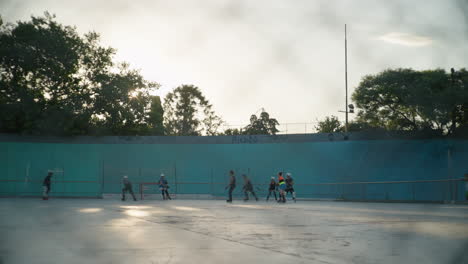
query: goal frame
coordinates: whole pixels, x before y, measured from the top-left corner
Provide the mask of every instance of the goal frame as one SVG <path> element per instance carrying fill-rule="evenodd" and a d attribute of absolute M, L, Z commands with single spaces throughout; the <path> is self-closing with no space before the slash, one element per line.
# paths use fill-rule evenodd
<path fill-rule="evenodd" d="M 151 186 L 155 185 L 159 186 L 159 183 L 157 182 L 142 182 L 144 183 L 140 183 L 139 185 L 140 199 L 142 200 L 146 200 L 144 199 L 145 193 L 145 186 Z"/>

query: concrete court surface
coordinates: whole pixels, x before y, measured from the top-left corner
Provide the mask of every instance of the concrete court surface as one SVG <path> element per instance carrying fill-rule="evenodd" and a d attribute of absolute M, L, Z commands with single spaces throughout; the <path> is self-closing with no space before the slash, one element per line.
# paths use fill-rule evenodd
<path fill-rule="evenodd" d="M 255 201 L 246 202 L 236 201 L 232 204 L 227 204 L 223 201 L 200 200 L 144 201 L 127 201 L 91 199 L 52 199 L 48 201 L 25 198 L 19 199 L 5 198 L 0 200 L 0 263 L 80 263 L 236 263 L 399 263 L 468 263 L 468 205 L 359 203 L 347 202 L 300 201 L 296 203 L 279 204 L 275 202 Z"/>

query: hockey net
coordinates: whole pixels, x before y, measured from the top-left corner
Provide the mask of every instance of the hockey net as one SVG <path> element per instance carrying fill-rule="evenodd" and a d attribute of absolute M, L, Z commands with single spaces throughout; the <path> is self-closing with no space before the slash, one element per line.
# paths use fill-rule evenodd
<path fill-rule="evenodd" d="M 161 192 L 159 188 L 159 183 L 155 182 L 147 182 L 143 183 L 140 183 L 139 189 L 140 195 L 140 200 L 157 199 L 162 199 L 161 194 Z"/>

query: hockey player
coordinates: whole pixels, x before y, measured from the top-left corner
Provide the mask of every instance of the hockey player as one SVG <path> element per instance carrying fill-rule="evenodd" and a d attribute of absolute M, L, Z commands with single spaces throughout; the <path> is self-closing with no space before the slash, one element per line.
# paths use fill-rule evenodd
<path fill-rule="evenodd" d="M 245 194 L 244 202 L 249 200 L 249 196 L 248 193 L 250 192 L 255 197 L 256 201 L 258 201 L 258 197 L 256 195 L 254 191 L 253 186 L 250 180 L 244 173 L 243 175 L 244 183 L 243 190 Z"/>
<path fill-rule="evenodd" d="M 169 186 L 164 174 L 161 174 L 161 176 L 159 182 L 159 187 L 161 191 L 163 198 L 163 200 L 171 200 L 171 198 L 168 192 Z"/>
<path fill-rule="evenodd" d="M 271 177 L 271 180 L 269 185 L 268 194 L 266 200 L 267 201 L 268 201 L 271 194 L 273 193 L 276 201 L 277 201 L 277 197 L 276 193 L 277 187 L 278 187 L 274 177 Z"/>
<path fill-rule="evenodd" d="M 137 200 L 134 194 L 132 189 L 132 185 L 130 181 L 128 180 L 128 176 L 124 175 L 126 176 L 123 176 L 123 180 L 122 181 L 123 185 L 122 194 L 122 201 L 125 201 L 125 193 L 128 191 L 132 196 L 134 201 L 138 201 Z"/>
<path fill-rule="evenodd" d="M 285 203 L 286 201 L 286 195 L 285 191 L 286 189 L 286 185 L 282 172 L 279 172 L 278 175 L 278 181 L 279 197 L 278 202 L 281 203 Z"/>
<path fill-rule="evenodd" d="M 128 192 L 132 195 L 133 199 L 133 201 L 136 201 L 135 194 L 133 194 L 133 192 L 132 183 L 128 180 L 128 176 L 126 175 L 125 175 L 122 180 L 123 185 L 124 187 L 122 189 L 122 201 L 125 201 L 125 193 Z"/>
<path fill-rule="evenodd" d="M 228 195 L 229 196 L 227 202 L 230 203 L 232 202 L 232 193 L 236 186 L 236 181 L 235 174 L 233 170 L 230 170 L 229 174 L 230 176 L 229 183 L 225 188 L 225 190 L 229 188 Z"/>
<path fill-rule="evenodd" d="M 291 193 L 292 197 L 294 201 L 295 203 L 296 201 L 296 197 L 295 192 L 293 186 L 294 183 L 293 178 L 292 178 L 290 173 L 287 173 L 285 183 L 286 183 L 285 196 L 289 193 Z"/>
<path fill-rule="evenodd" d="M 48 200 L 48 195 L 50 191 L 51 187 L 51 177 L 53 176 L 53 172 L 52 171 L 48 171 L 48 175 L 44 178 L 43 183 L 43 192 L 42 199 L 44 200 Z"/>

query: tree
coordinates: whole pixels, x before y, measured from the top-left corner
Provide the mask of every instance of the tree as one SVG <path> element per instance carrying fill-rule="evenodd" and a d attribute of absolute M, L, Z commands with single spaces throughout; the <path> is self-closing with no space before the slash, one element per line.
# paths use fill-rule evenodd
<path fill-rule="evenodd" d="M 258 118 L 255 114 L 250 116 L 250 124 L 246 126 L 243 130 L 241 130 L 243 134 L 250 135 L 275 135 L 275 134 L 280 131 L 275 127 L 279 125 L 279 124 L 277 120 L 273 118 L 270 118 L 269 114 L 265 111 L 262 111 L 262 112 Z"/>
<path fill-rule="evenodd" d="M 218 129 L 222 124 L 221 118 L 216 115 L 212 109 L 212 105 L 209 102 L 203 95 L 198 87 L 191 85 L 183 85 L 176 88 L 171 92 L 166 95 L 163 106 L 164 110 L 164 124 L 167 135 L 187 136 L 210 135 L 216 135 Z"/>
<path fill-rule="evenodd" d="M 376 75 L 365 76 L 353 94 L 352 99 L 361 110 L 358 113 L 358 119 L 372 127 L 379 127 L 391 130 L 436 130 L 440 133 L 452 134 L 458 127 L 465 126 L 467 122 L 466 107 L 468 100 L 468 72 L 463 69 L 455 73 L 449 74 L 442 70 L 415 71 L 411 69 L 397 69 L 384 71 Z"/>
<path fill-rule="evenodd" d="M 242 135 L 243 133 L 242 129 L 233 128 L 235 129 L 228 128 L 230 129 L 226 129 L 223 134 L 224 135 Z"/>
<path fill-rule="evenodd" d="M 359 119 L 360 118 L 356 118 L 355 120 L 349 122 L 348 125 L 348 132 L 353 132 L 369 130 L 376 130 L 383 129 L 378 127 L 373 127 L 368 123 Z M 341 129 L 341 131 L 345 131 L 345 127 L 343 126 Z"/>
<path fill-rule="evenodd" d="M 158 96 L 152 96 L 151 99 L 151 106 L 147 122 L 151 131 L 150 134 L 153 135 L 164 135 L 163 114 L 164 112 L 161 103 L 160 97 Z"/>
<path fill-rule="evenodd" d="M 332 115 L 333 116 L 327 116 L 323 121 L 319 121 L 317 126 L 315 127 L 318 133 L 331 133 L 340 132 L 344 131 L 344 129 L 337 117 Z"/>
<path fill-rule="evenodd" d="M 43 17 L 32 17 L 30 21 L 21 21 L 16 24 L 0 24 L 0 132 L 51 135 L 73 135 L 99 133 L 116 135 L 125 134 L 138 134 L 147 128 L 147 116 L 150 106 L 150 99 L 148 89 L 157 88 L 158 84 L 146 81 L 136 70 L 130 70 L 127 63 L 118 64 L 113 62 L 114 49 L 99 45 L 99 34 L 91 32 L 81 36 L 77 33 L 76 28 L 59 24 L 52 15 L 46 12 Z"/>

